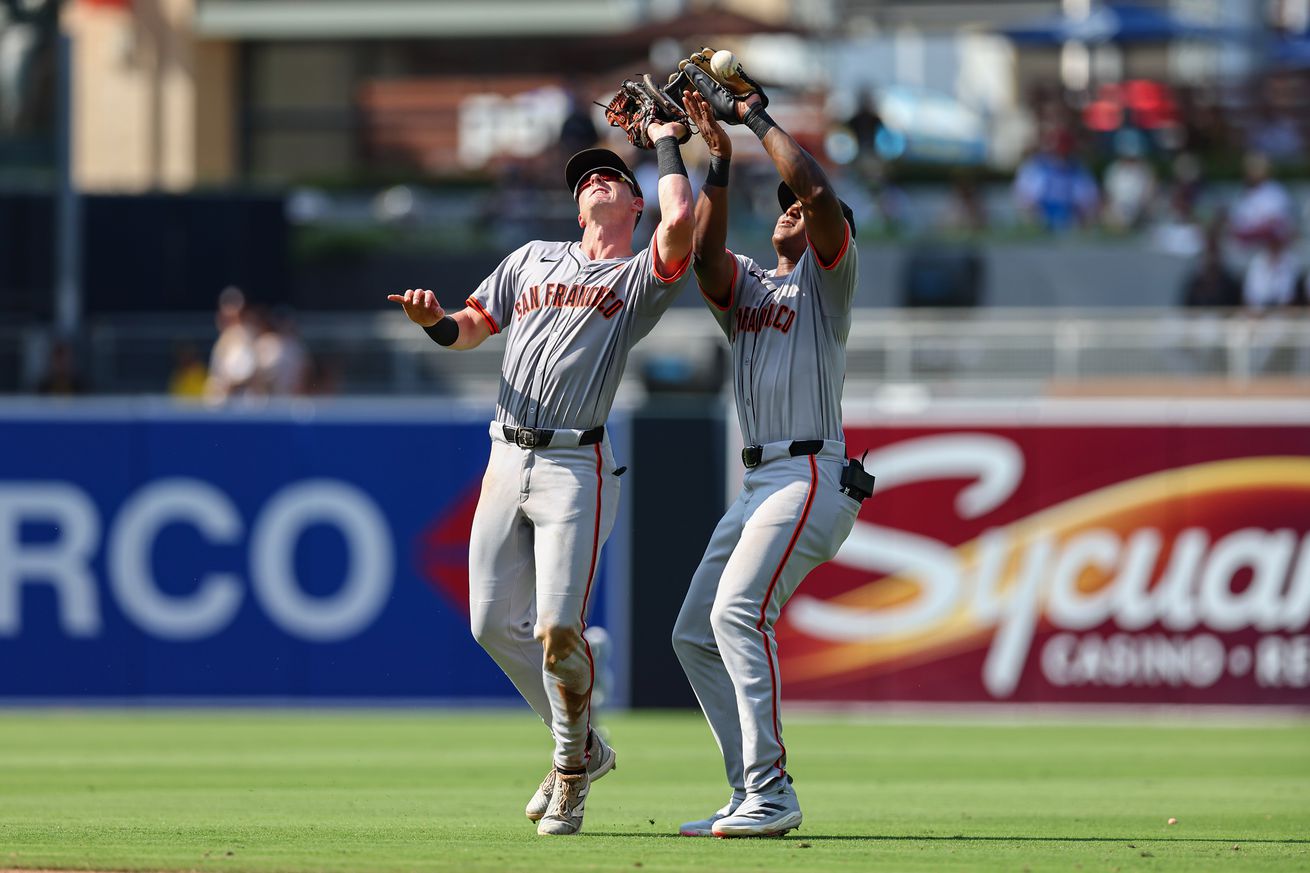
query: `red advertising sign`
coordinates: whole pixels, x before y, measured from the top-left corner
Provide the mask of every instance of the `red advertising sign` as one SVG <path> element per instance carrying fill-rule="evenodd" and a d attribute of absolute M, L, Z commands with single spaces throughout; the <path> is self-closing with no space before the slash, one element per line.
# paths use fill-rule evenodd
<path fill-rule="evenodd" d="M 862 508 L 855 530 L 835 560 L 815 571 L 790 600 L 778 625 L 779 650 L 789 699 L 829 701 L 994 701 L 1279 704 L 1310 705 L 1310 424 L 1051 424 L 966 426 L 847 427 L 848 449 L 853 456 L 869 449 L 866 466 L 878 476 L 877 492 Z"/>

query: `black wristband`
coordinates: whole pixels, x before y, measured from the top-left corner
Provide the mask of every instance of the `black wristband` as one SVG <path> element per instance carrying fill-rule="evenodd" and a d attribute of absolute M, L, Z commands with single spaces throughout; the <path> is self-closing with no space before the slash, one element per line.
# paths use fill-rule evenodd
<path fill-rule="evenodd" d="M 445 316 L 435 324 L 424 328 L 424 330 L 431 339 L 440 345 L 448 347 L 454 344 L 459 339 L 459 325 L 449 316 Z"/>
<path fill-rule="evenodd" d="M 754 106 L 747 111 L 743 119 L 743 123 L 762 140 L 769 131 L 777 126 L 775 122 L 762 107 Z"/>
<path fill-rule="evenodd" d="M 687 172 L 681 155 L 677 138 L 671 135 L 663 137 L 656 141 L 655 146 L 660 178 L 672 174 L 687 176 Z"/>
<path fill-rule="evenodd" d="M 727 188 L 729 177 L 730 157 L 724 156 L 711 155 L 707 175 L 704 184 L 708 186 L 722 187 Z"/>

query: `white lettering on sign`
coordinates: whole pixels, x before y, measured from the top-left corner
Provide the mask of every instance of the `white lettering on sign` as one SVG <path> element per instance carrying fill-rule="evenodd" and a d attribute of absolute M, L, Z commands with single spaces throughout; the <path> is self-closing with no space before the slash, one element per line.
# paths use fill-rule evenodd
<path fill-rule="evenodd" d="M 1256 649 L 1256 680 L 1262 687 L 1284 687 L 1303 688 L 1310 687 L 1310 635 L 1300 635 L 1291 637 L 1265 636 L 1258 642 Z"/>
<path fill-rule="evenodd" d="M 255 595 L 278 624 L 303 640 L 328 641 L 352 637 L 370 625 L 386 603 L 394 570 L 387 521 L 369 498 L 358 489 L 337 481 L 313 480 L 295 484 L 283 490 L 263 509 L 251 545 L 252 578 Z M 346 580 L 338 592 L 326 598 L 306 595 L 295 576 L 294 549 L 305 529 L 316 523 L 334 526 L 346 539 L 348 559 Z"/>
<path fill-rule="evenodd" d="M 255 598 L 273 623 L 291 636 L 319 643 L 351 638 L 366 629 L 384 607 L 394 581 L 394 545 L 387 521 L 372 499 L 363 491 L 344 482 L 322 479 L 294 483 L 273 494 L 249 529 L 249 579 Z M 236 572 L 208 572 L 196 580 L 157 579 L 152 553 L 164 528 L 186 524 L 213 545 L 239 546 L 246 531 L 244 519 L 228 495 L 210 483 L 178 477 L 150 482 L 128 497 L 117 514 L 105 544 L 106 586 L 127 619 L 147 633 L 168 640 L 199 640 L 219 634 L 233 622 L 244 600 L 243 578 Z M 98 586 L 92 566 L 100 548 L 101 519 L 95 505 L 80 488 L 65 482 L 0 483 L 0 637 L 15 637 L 22 633 L 22 595 L 25 585 L 46 584 L 56 589 L 59 626 L 72 637 L 98 637 L 103 625 Z M 338 530 L 346 546 L 346 576 L 338 590 L 327 596 L 308 595 L 295 575 L 295 548 L 307 528 L 321 524 Z M 50 540 L 24 541 L 24 525 L 47 525 L 57 534 Z"/>
<path fill-rule="evenodd" d="M 209 573 L 201 577 L 193 593 L 184 596 L 166 594 L 160 588 L 152 570 L 152 549 L 163 527 L 183 523 L 191 525 L 211 543 L 230 544 L 237 542 L 244 531 L 240 515 L 228 497 L 210 484 L 192 479 L 168 479 L 149 483 L 128 499 L 120 511 L 110 535 L 108 551 L 108 578 L 119 607 L 138 627 L 157 638 L 171 640 L 194 640 L 209 637 L 228 625 L 237 612 L 244 597 L 239 577 L 229 573 Z"/>
<path fill-rule="evenodd" d="M 0 636 L 16 636 L 21 630 L 21 586 L 41 583 L 52 586 L 58 598 L 58 614 L 62 630 L 71 637 L 94 637 L 100 633 L 101 621 L 96 580 L 90 568 L 100 534 L 100 520 L 94 504 L 79 488 L 62 482 L 34 482 L 30 483 L 0 483 Z M 23 542 L 22 529 L 23 524 L 46 524 L 58 535 L 48 542 Z"/>
<path fill-rule="evenodd" d="M 1055 686 L 1159 686 L 1206 688 L 1216 684 L 1229 664 L 1224 645 L 1215 635 L 1201 634 L 1193 636 L 1150 634 L 1145 635 L 1115 634 L 1105 637 L 1097 635 L 1056 634 L 1042 648 L 1040 663 L 1045 678 Z"/>

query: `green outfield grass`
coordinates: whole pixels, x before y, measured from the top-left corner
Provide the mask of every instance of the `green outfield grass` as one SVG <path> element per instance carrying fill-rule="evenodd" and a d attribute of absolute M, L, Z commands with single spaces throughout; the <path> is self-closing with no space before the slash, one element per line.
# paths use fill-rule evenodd
<path fill-rule="evenodd" d="M 0 711 L 0 869 L 295 871 L 439 871 L 735 870 L 1110 871 L 1310 869 L 1310 722 L 1230 725 L 1191 721 L 1133 723 L 1122 721 L 1005 723 L 793 717 L 786 735 L 806 825 L 785 839 L 733 841 L 677 837 L 677 823 L 707 814 L 726 800 L 721 765 L 701 718 L 682 713 L 615 716 L 606 722 L 619 755 L 619 769 L 596 785 L 587 808 L 585 833 L 575 838 L 540 838 L 520 811 L 549 763 L 545 729 L 525 712 L 478 714 L 423 711 Z"/>

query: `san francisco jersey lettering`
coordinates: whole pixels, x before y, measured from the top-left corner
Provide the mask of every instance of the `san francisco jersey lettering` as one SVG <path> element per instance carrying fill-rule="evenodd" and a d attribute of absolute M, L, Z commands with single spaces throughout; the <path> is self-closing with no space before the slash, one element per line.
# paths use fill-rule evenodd
<path fill-rule="evenodd" d="M 841 401 L 846 359 L 845 344 L 851 325 L 851 305 L 857 280 L 858 254 L 848 228 L 845 248 L 828 268 L 822 266 L 812 248 L 808 248 L 790 275 L 779 277 L 749 257 L 733 254 L 736 269 L 729 306 L 722 310 L 706 297 L 710 309 L 731 344 L 736 403 L 742 434 L 747 444 L 809 439 L 843 440 Z"/>
<path fill-rule="evenodd" d="M 672 277 L 656 276 L 653 239 L 651 246 L 629 258 L 591 260 L 582 252 L 581 243 L 532 241 L 509 255 L 467 300 L 468 305 L 480 313 L 494 333 L 504 331 L 507 339 L 496 417 L 502 423 L 526 427 L 586 429 L 605 424 L 631 348 L 648 333 L 676 297 L 685 280 L 690 257 Z"/>

